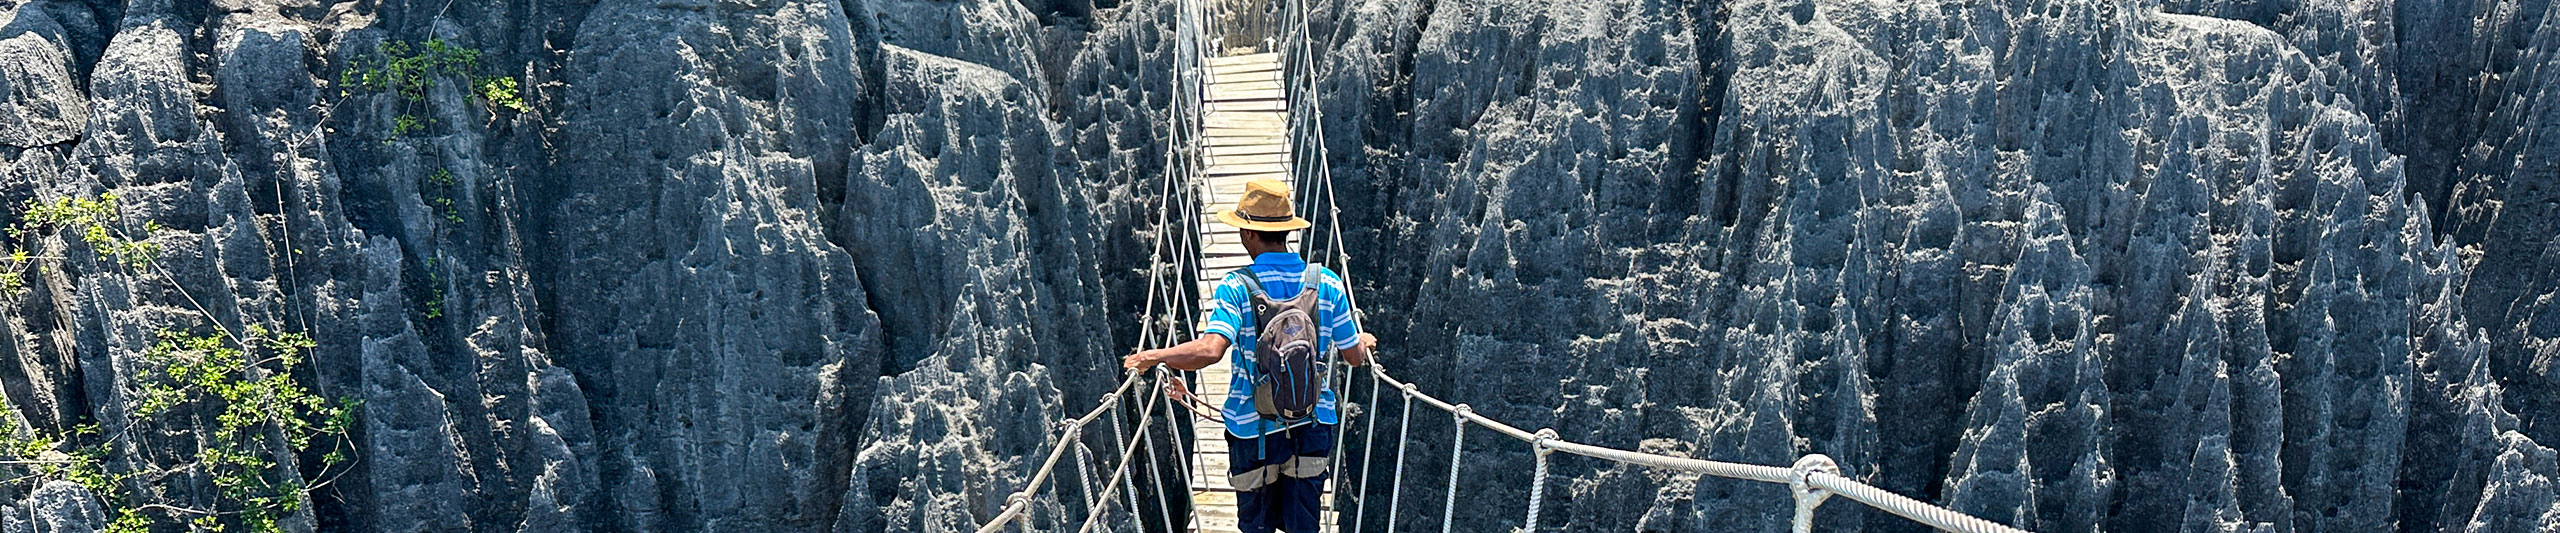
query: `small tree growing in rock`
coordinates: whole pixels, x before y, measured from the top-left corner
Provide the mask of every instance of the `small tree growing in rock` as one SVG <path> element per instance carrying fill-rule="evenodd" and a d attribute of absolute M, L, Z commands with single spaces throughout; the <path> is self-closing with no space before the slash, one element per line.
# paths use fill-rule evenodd
<path fill-rule="evenodd" d="M 317 395 L 294 376 L 317 344 L 307 335 L 256 323 L 236 331 L 217 323 L 203 325 L 167 324 L 143 356 L 139 398 L 104 432 L 98 424 L 80 424 L 58 432 L 17 425 L 11 417 L 0 417 L 0 451 L 14 484 L 66 480 L 84 485 L 102 500 L 110 518 L 109 532 L 141 532 L 160 524 L 182 524 L 194 531 L 227 531 L 235 527 L 260 532 L 285 531 L 284 520 L 305 509 L 311 493 L 344 472 L 351 449 L 346 439 L 358 406 L 353 399 L 330 400 Z M 58 231 L 86 243 L 104 264 L 140 279 L 157 279 L 184 293 L 155 262 L 161 249 L 148 236 L 161 228 L 155 223 L 141 223 L 138 234 L 126 231 L 113 193 L 29 203 L 17 224 L 6 229 L 13 238 L 0 269 L 0 287 L 13 297 L 24 292 L 29 277 L 64 258 L 29 254 L 25 242 Z M 175 431 L 205 431 L 193 453 L 165 459 L 148 454 L 114 454 L 133 449 L 132 430 L 154 424 Z M 215 488 L 211 497 L 185 502 L 171 495 L 173 485 L 196 479 L 209 480 Z M 321 465 L 307 473 L 282 459 L 321 451 Z M 200 316 L 216 316 L 198 305 Z"/>
<path fill-rule="evenodd" d="M 417 44 L 395 40 L 380 43 L 372 55 L 357 58 L 341 71 L 338 82 L 342 96 L 351 96 L 359 92 L 378 93 L 385 92 L 397 95 L 399 112 L 394 118 L 394 127 L 387 141 L 395 141 L 409 134 L 422 131 L 432 124 L 413 111 L 425 104 L 430 92 L 441 80 L 458 79 L 466 93 L 483 101 L 490 109 L 526 113 L 534 110 L 521 93 L 519 82 L 511 76 L 479 74 L 482 52 L 477 49 L 456 45 L 433 37 Z"/>

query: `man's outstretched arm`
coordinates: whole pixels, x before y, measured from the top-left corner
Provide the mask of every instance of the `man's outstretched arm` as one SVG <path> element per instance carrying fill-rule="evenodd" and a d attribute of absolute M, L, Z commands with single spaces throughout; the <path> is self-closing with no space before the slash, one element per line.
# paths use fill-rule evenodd
<path fill-rule="evenodd" d="M 1353 366 L 1362 366 L 1367 364 L 1375 348 L 1377 341 L 1373 335 L 1366 333 L 1359 333 L 1356 337 L 1357 341 L 1354 346 L 1344 349 L 1339 352 L 1347 363 Z"/>
<path fill-rule="evenodd" d="M 1211 365 L 1223 358 L 1232 343 L 1222 334 L 1206 334 L 1188 342 L 1167 348 L 1140 351 L 1124 358 L 1124 367 L 1131 370 L 1143 370 L 1159 364 L 1185 371 L 1195 371 Z"/>

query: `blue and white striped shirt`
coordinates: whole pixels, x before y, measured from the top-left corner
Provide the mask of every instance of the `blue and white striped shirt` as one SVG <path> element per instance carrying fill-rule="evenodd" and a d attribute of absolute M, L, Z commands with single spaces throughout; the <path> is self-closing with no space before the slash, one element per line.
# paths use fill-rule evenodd
<path fill-rule="evenodd" d="M 1284 425 L 1281 421 L 1264 419 L 1258 414 L 1251 396 L 1254 390 L 1250 377 L 1258 323 L 1251 314 L 1251 295 L 1246 285 L 1250 279 L 1241 272 L 1231 272 L 1213 289 L 1214 306 L 1207 310 L 1206 332 L 1227 337 L 1232 343 L 1226 358 L 1235 369 L 1223 413 L 1228 431 L 1239 438 L 1255 438 L 1270 432 L 1307 423 L 1306 419 Z M 1355 345 L 1360 329 L 1353 315 L 1345 283 L 1331 269 L 1319 267 L 1318 320 L 1322 321 L 1320 336 L 1325 342 L 1322 351 L 1328 356 Z M 1258 255 L 1251 266 L 1267 296 L 1276 299 L 1295 298 L 1305 287 L 1306 262 L 1296 253 L 1277 252 Z M 1328 382 L 1316 405 L 1313 421 L 1328 424 L 1339 424 L 1335 396 Z"/>

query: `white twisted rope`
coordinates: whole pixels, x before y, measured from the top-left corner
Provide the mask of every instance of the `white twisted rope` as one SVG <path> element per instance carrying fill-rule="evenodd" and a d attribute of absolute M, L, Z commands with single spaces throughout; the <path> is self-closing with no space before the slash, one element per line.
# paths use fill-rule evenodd
<path fill-rule="evenodd" d="M 1028 507 L 1028 495 L 1036 491 L 1047 480 L 1066 451 L 1074 445 L 1084 426 L 1108 412 L 1112 400 L 1127 392 L 1141 374 L 1131 373 L 1114 391 L 1105 395 L 1103 403 L 1082 416 L 1062 424 L 1057 445 L 1053 446 L 1042 464 L 1023 487 L 1008 497 L 1006 506 L 992 519 L 978 530 L 982 533 L 995 533 L 1007 522 L 1022 517 Z"/>
<path fill-rule="evenodd" d="M 1114 473 L 1113 479 L 1107 482 L 1102 500 L 1109 501 L 1110 495 L 1116 488 L 1125 486 L 1130 520 L 1133 531 L 1143 531 L 1143 523 L 1138 511 L 1139 505 L 1133 480 L 1121 478 Z M 1122 431 L 1122 425 L 1116 408 L 1111 416 L 1115 438 L 1115 448 L 1125 447 L 1134 449 L 1134 443 L 1126 442 L 1129 440 Z M 1088 521 L 1103 513 L 1090 513 L 1088 517 Z"/>
<path fill-rule="evenodd" d="M 1843 476 L 1799 460 L 1800 468 L 1778 467 L 1683 458 L 1602 447 L 1548 438 L 1546 445 L 1556 451 L 1628 464 L 1700 473 L 1711 476 L 1790 485 L 1798 484 L 1852 500 L 1941 530 L 1962 533 L 2026 533 L 2019 529 L 1908 498 Z M 1400 381 L 1380 371 L 1380 379 L 1404 392 L 1409 403 L 1417 399 L 1430 406 L 1451 413 L 1463 421 L 1481 425 L 1512 438 L 1535 445 L 1541 440 L 1537 435 L 1475 413 L 1463 404 L 1452 404 L 1419 392 L 1413 384 Z"/>
<path fill-rule="evenodd" d="M 1112 492 L 1127 482 L 1132 471 L 1130 465 L 1144 440 L 1144 436 L 1154 420 L 1154 407 L 1159 404 L 1152 402 L 1140 402 L 1145 404 L 1137 418 L 1139 422 L 1135 427 L 1138 442 L 1129 443 L 1123 450 L 1117 467 L 1113 469 L 1110 482 L 1106 484 L 1102 499 L 1108 500 Z M 1125 485 L 1131 487 L 1130 500 L 1130 515 L 1135 530 L 1144 531 L 1132 483 Z M 1077 531 L 1089 533 L 1106 513 L 1096 512 L 1088 514 L 1083 524 Z M 992 533 L 982 529 L 980 533 Z M 1114 415 L 1115 426 L 1117 421 L 1116 415 Z M 1016 498 L 1024 495 L 1017 493 Z"/>
<path fill-rule="evenodd" d="M 1388 514 L 1387 533 L 1395 533 L 1401 489 L 1401 481 L 1403 477 L 1407 445 L 1410 441 L 1409 436 L 1413 397 L 1411 385 L 1403 385 L 1405 394 L 1404 407 L 1400 414 L 1399 435 L 1397 442 L 1396 468 L 1392 478 Z"/>
<path fill-rule="evenodd" d="M 1835 494 L 1939 529 L 1968 533 L 2024 533 L 2016 529 L 1887 492 L 1840 475 L 1828 458 L 1808 455 L 1789 468 L 1674 457 L 1601 447 L 1560 440 L 1550 428 L 1533 434 L 1478 414 L 1464 404 L 1454 405 L 1419 392 L 1413 384 L 1398 381 L 1372 365 L 1373 387 L 1369 406 L 1375 406 L 1380 386 L 1393 385 L 1404 395 L 1404 409 L 1400 415 L 1395 471 L 1391 478 L 1387 532 L 1396 532 L 1412 405 L 1416 399 L 1454 415 L 1455 428 L 1449 480 L 1444 500 L 1443 533 L 1452 532 L 1457 482 L 1462 471 L 1465 429 L 1472 422 L 1533 445 L 1535 460 L 1525 530 L 1536 531 L 1544 495 L 1548 455 L 1557 451 L 1629 464 L 1696 472 L 1707 475 L 1789 485 L 1796 504 L 1795 530 L 1808 531 L 1814 509 Z M 1290 67 L 1303 67 L 1299 75 L 1286 80 L 1292 118 L 1291 139 L 1313 135 L 1312 146 L 1292 146 L 1293 159 L 1302 151 L 1314 152 L 1314 161 L 1298 161 L 1316 169 L 1307 179 L 1318 179 L 1328 216 L 1328 243 L 1336 270 L 1348 282 L 1348 257 L 1342 251 L 1339 207 L 1335 201 L 1320 106 L 1312 91 L 1316 74 L 1309 20 L 1302 0 L 1288 4 L 1294 24 L 1283 24 L 1288 33 L 1281 42 Z M 1355 511 L 1355 532 L 1365 517 L 1367 470 L 1373 463 L 1376 418 L 1371 418 L 1364 439 L 1359 502 Z M 1183 160 L 1187 176 L 1197 176 L 1198 157 Z M 1183 210 L 1197 220 L 1196 205 L 1185 205 Z M 1336 450 L 1347 441 L 1347 435 L 1337 434 Z M 1187 15 L 1194 0 L 1182 0 Z M 1179 66 L 1188 72 L 1199 67 L 1187 63 Z M 1358 313 L 1356 294 L 1352 295 L 1354 312 Z M 1187 25 L 1195 20 L 1185 17 L 1180 22 Z M 1157 296 L 1150 287 L 1150 302 Z M 1196 245 L 1185 252 L 1198 253 Z"/>
<path fill-rule="evenodd" d="M 1453 450 L 1443 517 L 1443 533 L 1448 533 L 1452 531 L 1455 498 L 1460 472 L 1461 461 L 1464 456 L 1464 443 L 1465 431 L 1472 409 L 1465 404 L 1458 404 L 1453 412 L 1456 423 L 1453 440 Z"/>
<path fill-rule="evenodd" d="M 1375 451 L 1374 444 L 1377 417 L 1372 413 L 1367 418 L 1368 425 L 1364 432 L 1363 454 L 1359 469 L 1360 481 L 1356 494 L 1355 519 L 1352 525 L 1353 533 L 1358 533 L 1362 528 L 1365 516 L 1365 507 L 1369 496 L 1366 491 L 1367 483 L 1371 476 L 1370 470 Z M 1368 403 L 1364 404 L 1369 409 L 1375 411 L 1379 394 L 1376 361 L 1371 361 L 1370 369 L 1372 378 L 1371 393 Z"/>
<path fill-rule="evenodd" d="M 1805 476 L 1807 485 L 1830 491 L 1839 496 L 1946 531 L 1965 533 L 2023 533 L 2023 530 L 1916 500 L 1835 474 L 1816 472 Z"/>
<path fill-rule="evenodd" d="M 1090 451 L 1086 446 L 1076 446 L 1078 459 L 1077 468 L 1080 492 L 1085 503 L 1087 514 L 1101 511 L 1097 506 L 1100 502 L 1096 501 L 1089 464 L 1092 460 Z"/>
<path fill-rule="evenodd" d="M 1157 394 L 1165 402 L 1166 430 L 1169 442 L 1172 446 L 1172 457 L 1187 458 L 1181 461 L 1174 461 L 1172 468 L 1176 477 L 1183 481 L 1185 500 L 1189 498 L 1190 484 L 1195 472 L 1190 459 L 1196 457 L 1191 448 L 1187 444 L 1181 432 L 1181 424 L 1191 420 L 1190 410 L 1180 409 L 1178 404 L 1174 403 L 1169 395 Z M 1169 371 L 1159 376 L 1164 379 L 1179 379 L 1177 374 Z M 1172 522 L 1168 522 L 1168 528 L 1172 527 Z M 1195 509 L 1192 514 L 1198 514 Z"/>
<path fill-rule="evenodd" d="M 1535 462 L 1529 499 L 1527 516 L 1524 522 L 1524 531 L 1534 533 L 1538 528 L 1540 511 L 1543 498 L 1543 490 L 1547 477 L 1548 454 L 1552 453 L 1548 443 L 1556 439 L 1556 433 L 1551 429 L 1542 429 L 1537 434 L 1537 440 L 1533 443 Z"/>
<path fill-rule="evenodd" d="M 1790 468 L 1789 488 L 1794 501 L 1793 533 L 1811 533 L 1815 509 L 1833 494 L 1829 491 L 1811 486 L 1808 481 L 1812 474 L 1818 472 L 1836 475 L 1839 471 L 1837 464 L 1825 455 L 1816 454 L 1802 457 Z"/>
<path fill-rule="evenodd" d="M 1150 460 L 1146 462 L 1150 479 L 1150 484 L 1155 490 L 1159 505 L 1158 509 L 1159 523 L 1164 525 L 1169 529 L 1172 523 L 1170 510 L 1161 469 L 1158 465 L 1159 461 Z M 1142 422 L 1137 436 L 1148 458 L 1161 457 L 1155 453 L 1152 435 Z M 1149 402 L 1146 408 L 1149 412 L 1147 422 L 1153 422 L 1152 412 L 1161 402 Z M 1155 397 L 1164 398 L 1163 394 L 1154 394 Z M 1133 508 L 1133 513 L 1137 510 Z"/>

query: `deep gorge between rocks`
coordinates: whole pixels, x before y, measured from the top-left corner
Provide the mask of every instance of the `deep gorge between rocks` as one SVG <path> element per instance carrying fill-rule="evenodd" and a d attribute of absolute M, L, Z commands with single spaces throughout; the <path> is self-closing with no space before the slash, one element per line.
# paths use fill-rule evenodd
<path fill-rule="evenodd" d="M 1593 444 L 1769 465 L 1820 452 L 1874 485 L 2037 531 L 2560 531 L 2560 95 L 2560 5 L 2544 0 L 1917 0 L 1314 0 L 1324 127 L 1361 301 L 1398 374 L 1495 417 Z M 0 0 L 0 205 L 113 192 L 130 218 L 159 223 L 165 281 L 99 260 L 73 235 L 29 235 L 22 245 L 68 258 L 0 308 L 0 387 L 17 427 L 50 431 L 127 417 L 137 405 L 144 348 L 168 325 L 279 323 L 316 337 L 307 379 L 319 393 L 360 399 L 352 467 L 286 523 L 297 531 L 964 531 L 986 519 L 1048 448 L 1052 423 L 1092 406 L 1135 343 L 1165 159 L 1173 3 L 1162 1 L 747 0 L 334 2 L 303 0 Z M 1784 531 L 1785 488 L 1560 459 L 1541 526 L 1570 531 Z M 433 38 L 477 49 L 488 74 L 522 79 L 530 112 L 498 110 L 455 82 L 414 98 L 348 88 L 341 71 L 390 43 Z M 1468 438 L 1463 532 L 1516 528 L 1527 491 L 1527 446 Z M 0 486 L 0 532 L 94 531 L 106 525 L 94 496 L 73 484 Z M 136 426 L 105 460 L 132 464 L 184 453 L 210 421 Z M 1443 468 L 1408 471 L 1402 525 L 1437 523 Z M 1834 502 L 1819 529 L 1913 531 L 1901 518 Z M 1041 529 L 1085 515 L 1071 490 L 1040 499 Z M 1447 443 L 1447 419 L 1416 412 L 1415 443 Z M 203 499 L 215 488 L 173 473 L 168 496 Z M 1411 465 L 1447 465 L 1449 449 L 1416 445 Z"/>

